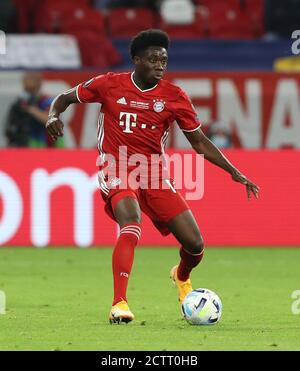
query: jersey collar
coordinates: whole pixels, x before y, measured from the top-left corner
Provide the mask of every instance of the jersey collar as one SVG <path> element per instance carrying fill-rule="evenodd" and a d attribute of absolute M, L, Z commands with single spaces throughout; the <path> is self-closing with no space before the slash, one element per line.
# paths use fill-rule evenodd
<path fill-rule="evenodd" d="M 151 88 L 143 90 L 138 87 L 135 82 L 133 78 L 134 71 L 133 73 L 132 71 L 131 76 L 131 80 L 135 87 L 141 92 L 145 92 L 150 91 L 156 88 L 158 84 L 157 84 Z"/>

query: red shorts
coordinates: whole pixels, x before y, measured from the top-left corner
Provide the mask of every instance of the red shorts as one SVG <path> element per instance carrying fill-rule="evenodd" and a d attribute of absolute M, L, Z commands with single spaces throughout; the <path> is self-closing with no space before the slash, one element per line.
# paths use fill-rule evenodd
<path fill-rule="evenodd" d="M 138 189 L 134 190 L 130 189 L 110 189 L 108 195 L 101 191 L 102 197 L 106 204 L 105 209 L 106 212 L 114 221 L 115 219 L 113 211 L 117 203 L 125 197 L 130 197 L 136 199 L 138 202 L 142 211 L 150 218 L 154 225 L 160 232 L 164 236 L 170 234 L 167 224 L 171 219 L 185 211 L 190 209 L 184 198 L 177 190 L 169 188 L 170 189 Z"/>

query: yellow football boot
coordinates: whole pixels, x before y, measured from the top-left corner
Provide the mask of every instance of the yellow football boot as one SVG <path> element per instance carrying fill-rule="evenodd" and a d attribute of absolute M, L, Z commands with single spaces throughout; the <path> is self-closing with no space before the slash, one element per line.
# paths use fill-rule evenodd
<path fill-rule="evenodd" d="M 170 272 L 170 277 L 173 281 L 173 283 L 177 286 L 178 290 L 179 298 L 179 302 L 182 303 L 187 294 L 191 292 L 193 290 L 191 282 L 191 280 L 189 279 L 185 281 L 182 281 L 178 279 L 177 274 L 178 265 L 177 265 L 173 267 Z"/>
<path fill-rule="evenodd" d="M 127 323 L 131 322 L 134 318 L 134 314 L 130 311 L 129 307 L 126 301 L 123 300 L 113 305 L 109 315 L 109 321 L 111 324 L 116 323 L 118 324 L 123 323 Z"/>

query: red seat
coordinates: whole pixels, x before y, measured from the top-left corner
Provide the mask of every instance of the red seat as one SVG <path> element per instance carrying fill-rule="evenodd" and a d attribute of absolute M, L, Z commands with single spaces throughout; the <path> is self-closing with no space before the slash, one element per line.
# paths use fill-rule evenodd
<path fill-rule="evenodd" d="M 105 34 L 105 24 L 103 15 L 99 11 L 93 10 L 85 10 L 77 8 L 73 10 L 71 16 L 64 19 L 59 32 L 66 33 L 71 33 L 82 30 L 83 31 L 89 31 L 100 34 Z"/>
<path fill-rule="evenodd" d="M 255 37 L 259 37 L 263 35 L 265 31 L 264 18 L 264 0 L 247 0 L 246 5 L 246 10 L 250 18 L 251 23 L 254 34 Z"/>
<path fill-rule="evenodd" d="M 108 15 L 108 21 L 110 33 L 111 37 L 122 38 L 129 38 L 133 36 L 137 33 L 145 29 L 154 28 L 156 25 L 156 19 L 155 15 L 151 10 L 144 8 L 118 8 L 116 9 L 112 9 Z"/>
<path fill-rule="evenodd" d="M 241 9 L 236 2 L 226 0 L 220 4 L 214 1 L 208 4 L 209 16 L 208 21 L 209 29 L 209 33 L 212 38 L 241 39 L 246 39 L 254 37 L 252 29 L 251 24 L 247 16 L 245 9 Z"/>
<path fill-rule="evenodd" d="M 263 0 L 196 0 L 197 8 L 206 8 L 208 16 L 207 18 L 209 35 L 214 38 L 227 38 L 248 39 L 261 36 L 263 32 L 263 11 L 264 5 Z"/>
<path fill-rule="evenodd" d="M 35 32 L 40 32 L 55 33 L 59 32 L 64 19 L 69 15 L 75 7 L 71 2 L 62 1 L 62 2 L 47 0 L 43 3 L 43 7 L 37 16 L 35 24 Z"/>
<path fill-rule="evenodd" d="M 182 25 L 167 24 L 161 17 L 159 28 L 163 30 L 168 33 L 170 37 L 175 39 L 196 38 L 202 38 L 206 36 L 206 18 L 205 13 L 202 12 L 202 9 L 196 9 L 195 14 L 195 19 L 192 24 Z"/>
<path fill-rule="evenodd" d="M 89 3 L 85 0 L 77 0 L 73 1 L 65 0 L 45 0 L 42 8 L 37 16 L 35 24 L 35 32 L 45 32 L 54 33 L 61 32 L 61 29 L 64 22 L 84 18 L 95 18 L 94 14 L 99 12 L 92 9 L 87 5 Z M 98 17 L 102 19 L 101 15 Z"/>
<path fill-rule="evenodd" d="M 17 10 L 17 21 L 18 31 L 21 33 L 29 33 L 33 31 L 34 30 L 35 14 L 40 11 L 43 6 L 43 2 L 39 0 L 13 0 Z"/>
<path fill-rule="evenodd" d="M 121 56 L 117 50 L 113 45 L 110 40 L 106 37 L 104 35 L 100 36 L 94 32 L 88 31 L 83 31 L 77 30 L 77 32 L 74 31 L 73 35 L 76 37 L 80 49 L 82 64 L 85 67 L 95 67 L 103 69 L 107 68 L 114 65 L 120 64 L 122 60 Z"/>

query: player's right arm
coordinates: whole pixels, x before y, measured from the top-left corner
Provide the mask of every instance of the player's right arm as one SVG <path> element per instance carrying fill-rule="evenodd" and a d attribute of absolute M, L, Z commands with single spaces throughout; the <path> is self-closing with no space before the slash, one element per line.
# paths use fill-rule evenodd
<path fill-rule="evenodd" d="M 79 101 L 76 92 L 77 86 L 63 93 L 58 95 L 53 101 L 50 107 L 47 121 L 45 125 L 47 131 L 53 140 L 55 140 L 59 137 L 63 136 L 63 124 L 59 117 L 61 113 L 67 109 L 69 105 L 75 103 L 79 103 Z"/>
<path fill-rule="evenodd" d="M 101 75 L 94 77 L 87 81 L 57 96 L 53 101 L 50 107 L 48 119 L 46 125 L 46 129 L 54 141 L 59 137 L 63 135 L 63 122 L 59 119 L 59 115 L 67 109 L 70 104 L 77 103 L 103 103 L 107 92 L 107 83 L 108 79 L 111 74 L 107 74 Z"/>

